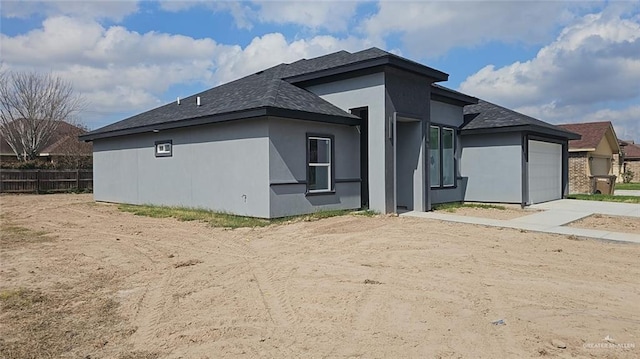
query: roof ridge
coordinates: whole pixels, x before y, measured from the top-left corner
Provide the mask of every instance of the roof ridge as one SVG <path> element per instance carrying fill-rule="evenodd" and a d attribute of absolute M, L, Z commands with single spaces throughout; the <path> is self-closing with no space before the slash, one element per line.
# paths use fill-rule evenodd
<path fill-rule="evenodd" d="M 272 106 L 276 104 L 279 91 L 281 84 L 281 75 L 285 66 L 281 66 L 279 65 L 273 70 L 269 85 L 266 91 L 264 98 L 267 100 L 271 101 L 264 104 L 268 106 Z"/>

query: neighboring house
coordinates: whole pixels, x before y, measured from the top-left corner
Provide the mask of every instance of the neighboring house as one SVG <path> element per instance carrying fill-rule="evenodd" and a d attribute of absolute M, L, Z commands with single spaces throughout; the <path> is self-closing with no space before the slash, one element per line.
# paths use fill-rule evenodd
<path fill-rule="evenodd" d="M 303 59 L 290 64 L 282 64 L 129 118 L 85 134 L 81 138 L 94 144 L 94 198 L 99 201 L 198 207 L 244 215 L 270 218 L 307 213 L 325 209 L 351 209 L 365 207 L 383 213 L 391 213 L 401 209 L 421 211 L 430 210 L 433 203 L 465 200 L 466 186 L 472 179 L 463 177 L 466 168 L 460 167 L 465 148 L 464 107 L 477 103 L 478 99 L 441 87 L 432 87 L 433 83 L 447 80 L 448 74 L 376 48 L 353 53 L 343 51 L 311 59 Z M 575 135 L 541 122 L 512 129 L 527 146 L 538 132 L 543 140 L 562 142 Z M 564 193 L 552 188 L 553 195 L 538 197 L 522 192 L 520 197 L 486 199 L 493 202 L 508 201 L 523 204 L 562 197 Z M 501 156 L 505 148 L 491 145 L 495 130 L 487 128 L 468 134 L 484 137 L 493 149 L 477 156 Z M 525 159 L 518 157 L 505 168 L 493 168 L 489 157 L 486 170 L 503 172 L 517 168 L 518 186 L 522 186 L 521 173 Z M 497 184 L 488 177 L 471 182 L 489 189 Z M 553 152 L 561 182 L 561 156 Z M 538 179 L 531 178 L 525 187 L 535 189 Z"/>
<path fill-rule="evenodd" d="M 60 121 L 55 131 L 40 152 L 38 160 L 49 163 L 56 163 L 70 156 L 80 156 L 90 158 L 92 154 L 92 144 L 78 140 L 78 136 L 87 132 L 83 129 L 63 121 Z M 0 136 L 0 161 L 4 163 L 18 161 L 16 154 L 1 134 Z"/>
<path fill-rule="evenodd" d="M 560 125 L 558 126 L 564 129 L 581 135 L 581 139 L 569 141 L 569 193 L 592 193 L 594 190 L 594 182 L 596 178 L 615 175 L 614 170 L 615 166 L 613 165 L 614 157 L 620 153 L 620 149 L 616 135 L 612 124 L 608 121 L 602 122 L 578 123 Z"/>
<path fill-rule="evenodd" d="M 621 173 L 623 173 L 627 170 L 631 171 L 634 175 L 632 181 L 633 182 L 640 182 L 640 145 L 636 144 L 632 141 L 623 141 L 624 145 L 621 150 L 623 154 L 623 162 L 622 166 Z"/>
<path fill-rule="evenodd" d="M 466 120 L 461 132 L 462 138 L 462 152 L 461 161 L 462 175 L 466 183 L 465 201 L 519 203 L 526 205 L 563 198 L 568 189 L 568 165 L 567 146 L 568 139 L 578 139 L 578 135 L 547 123 L 486 101 L 480 100 L 477 104 L 466 106 L 464 112 Z"/>

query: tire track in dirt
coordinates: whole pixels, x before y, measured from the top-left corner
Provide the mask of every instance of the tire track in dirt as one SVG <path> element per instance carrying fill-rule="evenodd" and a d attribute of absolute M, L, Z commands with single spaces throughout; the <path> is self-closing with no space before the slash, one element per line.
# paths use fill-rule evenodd
<path fill-rule="evenodd" d="M 245 262 L 250 268 L 257 285 L 266 310 L 274 325 L 281 327 L 290 327 L 295 321 L 295 315 L 284 294 L 282 294 L 283 290 L 275 285 L 276 279 L 276 274 L 272 268 L 263 264 L 259 256 L 246 242 L 246 240 L 239 238 L 235 238 L 224 243 L 230 246 L 228 248 L 241 252 Z"/>
<path fill-rule="evenodd" d="M 155 350 L 162 349 L 162 345 L 157 342 L 157 334 L 159 330 L 159 325 L 161 321 L 165 316 L 165 309 L 172 278 L 173 274 L 172 268 L 165 268 L 164 273 L 158 284 L 150 289 L 151 283 L 146 287 L 143 296 L 140 301 L 140 307 L 137 308 L 137 316 L 136 321 L 138 329 L 135 334 L 143 338 L 144 342 Z"/>

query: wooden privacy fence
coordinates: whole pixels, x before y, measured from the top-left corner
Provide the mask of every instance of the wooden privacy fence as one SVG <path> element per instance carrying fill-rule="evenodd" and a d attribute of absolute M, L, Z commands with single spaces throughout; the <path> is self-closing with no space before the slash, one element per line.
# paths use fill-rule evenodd
<path fill-rule="evenodd" d="M 92 190 L 93 186 L 93 172 L 90 170 L 22 170 L 0 169 L 0 192 L 7 193 L 36 193 L 59 192 L 77 190 L 79 191 Z"/>

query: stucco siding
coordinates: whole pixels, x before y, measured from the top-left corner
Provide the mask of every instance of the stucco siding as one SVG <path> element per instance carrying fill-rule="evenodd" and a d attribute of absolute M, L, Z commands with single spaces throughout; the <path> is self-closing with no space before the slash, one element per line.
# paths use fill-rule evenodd
<path fill-rule="evenodd" d="M 269 217 L 269 181 L 268 152 L 269 144 L 266 118 L 203 126 L 94 141 L 94 196 L 95 200 L 122 203 L 179 206 L 203 208 L 257 217 Z M 172 157 L 155 157 L 155 141 L 172 140 Z"/>
<path fill-rule="evenodd" d="M 356 209 L 360 207 L 359 136 L 357 129 L 353 126 L 313 123 L 314 122 L 269 118 L 269 166 L 270 188 L 270 217 L 278 217 L 334 209 Z M 311 195 L 306 195 L 306 180 L 307 162 L 306 149 L 307 134 L 328 135 L 333 136 L 335 181 L 335 193 L 331 194 Z"/>
<path fill-rule="evenodd" d="M 521 203 L 522 197 L 522 152 L 521 135 L 517 133 L 500 134 L 466 135 L 462 137 L 462 151 L 460 165 L 461 175 L 466 183 L 464 201 Z"/>
<path fill-rule="evenodd" d="M 432 100 L 431 103 L 431 123 L 446 126 L 457 128 L 461 126 L 464 120 L 463 113 L 463 108 L 459 106 Z"/>
<path fill-rule="evenodd" d="M 389 171 L 389 158 L 388 153 L 390 149 L 388 132 L 389 122 L 385 112 L 385 76 L 383 72 L 307 87 L 306 89 L 347 112 L 354 108 L 367 107 L 369 112 L 368 135 L 368 151 L 369 165 L 368 169 L 369 189 L 369 208 L 384 213 L 395 211 L 395 207 L 390 209 L 387 194 L 389 185 L 393 187 L 393 170 Z M 391 175 L 391 183 L 389 179 Z"/>
<path fill-rule="evenodd" d="M 391 165 L 387 174 L 388 178 L 386 191 L 392 194 L 388 198 L 396 197 L 395 206 L 420 211 L 428 209 L 427 196 L 427 170 L 424 159 L 426 155 L 426 136 L 430 112 L 431 82 L 423 77 L 391 68 L 385 71 L 385 96 L 386 118 L 396 120 L 395 133 L 391 134 L 387 145 L 386 158 Z M 394 207 L 393 201 L 388 201 L 387 206 Z M 395 174 L 392 172 L 395 165 Z"/>

